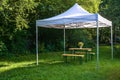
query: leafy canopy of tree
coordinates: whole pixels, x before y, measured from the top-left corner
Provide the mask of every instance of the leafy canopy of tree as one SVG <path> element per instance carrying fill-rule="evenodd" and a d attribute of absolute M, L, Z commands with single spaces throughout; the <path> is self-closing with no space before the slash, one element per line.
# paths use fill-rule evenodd
<path fill-rule="evenodd" d="M 120 17 L 119 12 L 120 14 L 120 7 L 119 9 L 120 5 L 119 6 L 120 2 L 119 0 L 102 0 L 100 7 L 100 13 L 107 18 L 112 21 L 113 27 L 114 32 L 113 30 L 114 35 L 114 39 L 116 43 L 116 39 L 119 39 L 118 41 L 120 42 Z M 109 30 L 103 30 L 107 32 Z M 100 35 L 103 36 L 105 37 L 105 35 Z M 107 38 L 107 35 L 106 36 Z M 104 38 L 104 40 L 105 40 L 105 39 Z M 103 41 L 103 40 L 102 39 L 102 41 Z"/>
<path fill-rule="evenodd" d="M 29 21 L 30 23 L 30 14 L 35 13 L 35 10 L 34 9 L 36 5 L 34 1 L 35 0 L 0 0 L 0 36 L 1 34 L 0 39 L 0 41 L 4 42 L 7 47 L 10 51 L 12 50 L 14 51 L 19 50 L 24 51 L 21 49 L 24 49 L 26 45 L 24 45 L 28 43 L 24 42 L 28 39 L 26 38 L 28 35 L 27 33 L 29 32 L 26 30 L 30 28 Z"/>

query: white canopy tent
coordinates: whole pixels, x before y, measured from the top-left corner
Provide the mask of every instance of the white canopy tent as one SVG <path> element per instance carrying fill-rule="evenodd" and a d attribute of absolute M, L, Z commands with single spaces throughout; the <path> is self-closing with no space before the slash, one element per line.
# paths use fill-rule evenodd
<path fill-rule="evenodd" d="M 95 14 L 89 13 L 89 12 L 85 10 L 80 6 L 77 3 L 74 5 L 69 9 L 63 13 L 53 17 L 45 19 L 40 20 L 36 20 L 36 50 L 37 64 L 38 66 L 38 27 L 53 28 L 60 29 L 64 29 L 64 54 L 65 52 L 65 29 L 69 29 L 82 28 L 97 28 L 97 53 L 96 51 L 97 57 L 97 67 L 98 69 L 99 59 L 99 28 L 102 27 L 110 27 L 111 29 L 111 55 L 113 60 L 113 41 L 112 26 L 112 22 L 106 19 L 100 15 L 99 14 Z"/>

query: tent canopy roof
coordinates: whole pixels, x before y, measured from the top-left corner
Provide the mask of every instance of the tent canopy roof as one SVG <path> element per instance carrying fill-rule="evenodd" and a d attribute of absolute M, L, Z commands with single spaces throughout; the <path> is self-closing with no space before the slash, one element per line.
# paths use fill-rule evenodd
<path fill-rule="evenodd" d="M 96 22 L 98 21 L 99 28 L 100 27 L 107 27 L 112 26 L 112 22 L 106 19 L 100 15 L 98 14 L 94 14 L 90 13 L 84 9 L 76 3 L 75 5 L 74 5 L 69 9 L 63 13 L 53 17 L 45 19 L 40 20 L 36 20 L 36 24 L 37 28 L 38 26 L 42 27 L 51 28 L 56 28 L 61 29 L 65 28 L 69 29 L 78 28 L 96 28 Z"/>

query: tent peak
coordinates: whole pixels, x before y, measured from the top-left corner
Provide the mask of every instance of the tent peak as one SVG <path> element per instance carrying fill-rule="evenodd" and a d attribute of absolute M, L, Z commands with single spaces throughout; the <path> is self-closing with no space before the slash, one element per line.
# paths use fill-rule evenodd
<path fill-rule="evenodd" d="M 73 11 L 74 11 L 74 10 L 78 12 L 78 13 L 85 14 L 91 14 L 83 8 L 77 3 L 76 3 L 68 10 Z"/>

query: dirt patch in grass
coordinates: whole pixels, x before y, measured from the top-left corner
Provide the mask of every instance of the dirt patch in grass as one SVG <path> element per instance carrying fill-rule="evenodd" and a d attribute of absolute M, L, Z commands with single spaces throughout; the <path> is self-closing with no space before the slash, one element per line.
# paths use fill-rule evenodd
<path fill-rule="evenodd" d="M 108 71 L 106 78 L 108 79 L 105 80 L 120 80 L 120 69 L 118 68 L 113 68 L 115 69 L 111 69 L 109 73 Z"/>

